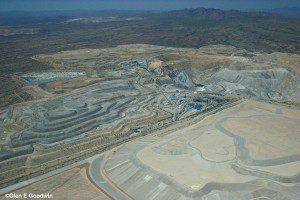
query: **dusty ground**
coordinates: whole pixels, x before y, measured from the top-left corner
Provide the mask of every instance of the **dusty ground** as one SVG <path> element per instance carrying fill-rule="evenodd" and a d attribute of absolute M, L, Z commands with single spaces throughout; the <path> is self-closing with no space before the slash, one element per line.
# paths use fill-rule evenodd
<path fill-rule="evenodd" d="M 51 65 L 56 70 L 25 74 L 16 74 L 15 78 L 22 82 L 28 92 L 35 98 L 31 101 L 14 105 L 0 111 L 0 188 L 5 187 L 35 177 L 97 154 L 136 138 L 159 131 L 165 136 L 147 137 L 122 147 L 123 152 L 118 151 L 110 157 L 103 168 L 111 182 L 105 184 L 101 181 L 96 183 L 106 187 L 120 187 L 125 193 L 137 199 L 149 199 L 191 197 L 197 198 L 216 194 L 225 198 L 223 193 L 228 193 L 228 199 L 239 199 L 232 189 L 241 190 L 241 199 L 251 196 L 269 196 L 275 190 L 278 199 L 280 195 L 293 199 L 294 188 L 299 189 L 299 114 L 300 85 L 298 70 L 298 55 L 277 53 L 271 54 L 252 53 L 230 46 L 219 45 L 203 47 L 199 49 L 177 48 L 138 44 L 102 49 L 84 49 L 60 52 L 47 55 L 38 55 L 33 58 Z M 72 198 L 82 198 L 75 188 L 79 187 L 87 188 L 83 171 L 77 171 L 75 177 L 81 178 L 63 187 L 59 181 L 52 184 L 60 187 L 54 190 L 59 198 L 68 198 L 67 194 L 72 193 Z M 268 179 L 277 183 L 282 190 L 272 186 L 256 186 L 269 184 Z M 244 99 L 255 99 L 260 101 L 248 100 L 237 106 L 228 108 Z M 169 136 L 165 130 L 175 126 L 178 131 L 173 130 Z M 286 193 L 288 187 L 293 191 L 290 195 Z M 91 195 L 97 192 L 88 187 Z"/>
<path fill-rule="evenodd" d="M 86 171 L 86 166 L 81 168 L 74 168 L 72 169 L 42 180 L 14 191 L 11 193 L 20 194 L 28 193 L 39 194 L 52 194 L 53 199 L 62 200 L 80 200 L 84 199 L 89 200 L 106 200 L 111 199 L 91 183 L 87 176 Z M 1 195 L 0 199 L 8 199 Z M 37 199 L 43 199 L 42 197 Z"/>
<path fill-rule="evenodd" d="M 165 189 L 171 187 L 184 196 L 194 192 L 194 197 L 204 196 L 201 191 L 205 193 L 206 197 L 210 197 L 213 193 L 221 199 L 248 199 L 257 192 L 255 188 L 262 184 L 267 184 L 271 181 L 281 186 L 280 191 L 273 186 L 260 186 L 260 190 L 266 190 L 264 197 L 274 199 L 296 199 L 300 172 L 299 153 L 300 140 L 299 135 L 300 110 L 296 109 L 290 109 L 280 105 L 276 105 L 247 100 L 241 104 L 222 111 L 208 117 L 196 124 L 169 134 L 159 138 L 150 136 L 119 149 L 107 162 L 110 167 L 113 162 L 117 169 L 107 175 L 126 191 L 127 186 L 126 182 L 130 182 L 136 175 L 125 175 L 133 171 L 126 167 L 131 165 L 143 172 L 144 176 L 154 177 L 158 176 Z M 125 165 L 118 166 L 122 161 L 118 154 L 127 155 L 126 151 L 130 156 Z M 238 193 L 231 191 L 229 184 L 233 184 Z M 117 178 L 114 176 L 121 171 L 123 175 Z M 276 195 L 266 192 L 272 190 L 276 191 Z M 128 190 L 129 194 L 135 196 L 135 192 Z M 151 192 L 145 186 L 144 193 Z M 230 194 L 226 198 L 225 192 Z M 161 187 L 157 182 L 156 187 Z M 255 196 L 261 199 L 263 196 Z"/>
<path fill-rule="evenodd" d="M 81 167 L 76 167 L 58 174 L 13 191 L 15 194 L 28 192 L 37 193 L 51 193 L 55 199 L 110 199 L 107 195 L 127 199 L 180 199 L 184 198 L 199 199 L 245 200 L 259 198 L 276 199 L 297 199 L 300 187 L 299 182 L 300 164 L 299 159 L 299 121 L 300 111 L 296 108 L 250 100 L 246 100 L 241 103 L 211 115 L 196 123 L 185 128 L 173 131 L 168 134 L 154 134 L 140 138 L 120 146 L 106 153 L 105 160 L 97 156 L 86 160 L 86 164 Z M 262 119 L 268 119 L 267 125 L 262 127 L 261 123 L 267 123 Z M 270 137 L 275 133 L 277 137 Z M 294 120 L 298 123 L 292 124 Z M 274 129 L 270 129 L 273 125 Z M 4 199 L 3 195 L 0 199 Z"/>

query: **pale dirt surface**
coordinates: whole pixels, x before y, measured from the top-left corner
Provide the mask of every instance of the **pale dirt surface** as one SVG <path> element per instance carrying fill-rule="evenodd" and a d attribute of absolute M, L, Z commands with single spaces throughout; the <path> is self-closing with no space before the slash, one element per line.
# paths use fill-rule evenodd
<path fill-rule="evenodd" d="M 255 60 L 259 62 L 266 62 L 272 64 L 276 63 L 277 65 L 290 66 L 291 66 L 293 70 L 299 74 L 300 74 L 300 55 L 295 54 L 283 53 L 279 52 L 275 52 L 270 54 L 263 53 L 265 54 L 260 54 L 255 57 Z"/>
<path fill-rule="evenodd" d="M 245 176 L 237 174 L 234 170 L 229 167 L 229 165 L 220 167 L 213 167 L 209 165 L 203 164 L 201 159 L 197 156 L 189 155 L 162 155 L 156 154 L 152 151 L 150 147 L 138 152 L 137 156 L 144 164 L 161 173 L 169 177 L 175 181 L 179 183 L 192 189 L 200 189 L 208 183 L 212 182 L 229 183 L 241 183 L 249 181 L 255 178 L 250 176 Z"/>
<path fill-rule="evenodd" d="M 65 51 L 49 55 L 38 55 L 33 58 L 43 61 L 50 61 L 58 67 L 63 67 L 65 63 L 75 61 L 83 58 L 92 59 L 84 64 L 88 66 L 94 62 L 94 58 L 104 57 L 102 59 L 108 59 L 114 57 L 117 59 L 121 58 L 140 57 L 149 58 L 150 67 L 158 67 L 168 65 L 187 69 L 196 68 L 204 68 L 223 67 L 225 66 L 230 68 L 248 67 L 253 69 L 258 68 L 266 68 L 278 67 L 278 66 L 291 68 L 299 73 L 300 56 L 296 54 L 283 53 L 277 52 L 271 54 L 263 53 L 259 53 L 249 54 L 246 50 L 224 45 L 213 45 L 201 47 L 200 49 L 186 48 L 178 48 L 141 44 L 134 44 L 130 45 L 121 45 L 113 48 L 95 49 L 82 49 L 69 51 Z"/>
<path fill-rule="evenodd" d="M 259 144 L 265 140 L 274 145 L 279 145 L 283 152 L 279 156 L 287 156 L 297 152 L 297 133 L 299 121 L 299 110 L 288 108 L 284 106 L 264 103 L 251 100 L 247 100 L 239 104 L 209 116 L 197 123 L 186 128 L 178 130 L 162 137 L 151 135 L 138 139 L 113 150 L 106 161 L 110 167 L 106 168 L 107 178 L 111 180 L 125 192 L 137 199 L 154 199 L 166 195 L 170 197 L 173 193 L 175 199 L 179 198 L 178 189 L 175 193 L 169 188 L 176 187 L 187 188 L 195 194 L 212 183 L 223 184 L 248 184 L 249 191 L 261 198 L 264 194 L 255 194 L 255 188 L 265 188 L 270 187 L 265 179 L 251 174 L 247 175 L 240 173 L 230 166 L 238 159 L 237 152 L 239 148 L 230 135 L 225 134 L 218 124 L 235 135 L 242 136 L 246 140 L 245 147 L 250 150 L 252 158 L 265 155 L 269 150 L 268 159 L 277 158 L 279 154 L 273 154 L 267 142 Z M 97 188 L 88 179 L 85 168 L 73 168 L 62 173 L 17 190 L 16 193 L 30 192 L 35 193 L 44 193 L 51 192 L 56 199 L 110 199 Z M 284 177 L 292 177 L 299 174 L 300 161 L 287 161 L 283 164 L 270 164 L 269 166 L 249 165 L 240 161 L 239 166 L 251 172 L 257 172 Z M 231 195 L 236 195 L 243 199 L 248 199 L 244 193 L 238 193 L 228 190 L 221 193 L 222 189 L 217 189 L 207 194 L 205 198 L 215 197 L 229 199 Z M 298 186 L 294 183 L 272 181 L 273 187 L 280 187 L 280 191 L 284 193 L 288 187 L 292 197 Z M 169 182 L 155 182 L 158 175 L 162 181 L 168 178 Z M 157 183 L 156 194 L 149 191 Z M 271 133 L 276 133 L 276 137 L 268 138 Z M 283 144 L 283 137 L 296 139 L 285 139 Z M 257 142 L 255 146 L 247 145 Z M 136 156 L 137 162 L 131 159 Z M 284 148 L 286 144 L 291 148 Z M 270 126 L 275 126 L 274 131 Z M 141 144 L 146 145 L 142 149 Z M 136 144 L 139 150 L 135 150 Z M 275 195 L 277 199 L 281 197 Z M 137 165 L 138 160 L 141 164 Z M 272 195 L 268 193 L 264 195 Z"/>
<path fill-rule="evenodd" d="M 45 193 L 43 194 L 49 193 L 53 195 L 53 199 L 58 200 L 80 200 L 84 199 L 89 200 L 106 200 L 110 199 L 91 183 L 87 177 L 86 170 L 85 168 L 73 168 L 73 169 L 65 171 L 61 173 L 34 183 L 12 192 L 13 193 L 20 194 L 27 193 L 40 194 Z M 0 199 L 7 199 L 3 196 L 1 196 Z"/>
<path fill-rule="evenodd" d="M 299 177 L 300 115 L 297 102 L 299 91 L 299 55 L 276 53 L 270 54 L 252 53 L 231 46 L 217 45 L 203 47 L 199 49 L 177 48 L 139 44 L 133 44 L 104 49 L 84 49 L 60 52 L 49 55 L 38 55 L 33 58 L 49 64 L 56 70 L 52 72 L 43 72 L 32 80 L 23 80 L 29 93 L 36 98 L 32 101 L 12 106 L 0 112 L 1 158 L 0 184 L 4 187 L 18 183 L 23 176 L 22 181 L 71 163 L 78 159 L 84 159 L 142 135 L 140 139 L 125 145 L 123 150 L 118 150 L 105 161 L 108 167 L 108 176 L 117 186 L 136 199 L 176 199 L 193 197 L 198 198 L 218 192 L 221 198 L 227 200 L 258 198 L 276 199 L 269 195 L 279 191 L 278 199 L 284 199 L 281 195 L 288 195 L 287 190 L 281 185 L 288 184 L 298 189 Z M 52 191 L 58 199 L 98 199 L 103 194 L 89 182 L 83 169 L 75 168 L 60 174 L 20 189 L 30 191 L 33 187 L 38 191 Z M 248 100 L 238 105 L 228 108 L 240 100 L 250 98 L 262 101 Z M 272 181 L 281 186 L 282 191 L 267 184 Z M 262 191 L 251 194 L 257 187 L 262 187 Z M 83 76 L 65 76 L 71 72 Z M 154 132 L 159 137 L 145 136 Z M 200 110 L 196 109 L 196 105 L 201 106 Z M 238 194 L 244 198 L 237 198 Z M 237 194 L 234 190 L 242 192 Z"/>
<path fill-rule="evenodd" d="M 246 147 L 250 149 L 252 158 L 257 159 L 272 159 L 285 156 L 292 155 L 299 153 L 300 139 L 300 128 L 299 119 L 287 118 L 283 117 L 279 115 L 271 115 L 267 113 L 259 113 L 260 116 L 250 116 L 246 118 L 239 118 L 239 116 L 229 119 L 223 123 L 223 127 L 231 132 L 236 135 L 243 137 L 246 141 Z"/>
<path fill-rule="evenodd" d="M 297 162 L 293 162 L 285 164 L 273 166 L 264 167 L 254 166 L 245 167 L 252 170 L 257 170 L 266 172 L 270 173 L 275 174 L 286 177 L 291 177 L 297 175 L 299 172 L 300 161 L 295 161 Z"/>
<path fill-rule="evenodd" d="M 157 171 L 186 186 L 193 188 L 201 188 L 206 184 L 210 182 L 229 183 L 243 183 L 257 178 L 253 176 L 239 174 L 230 167 L 226 161 L 234 159 L 236 157 L 235 153 L 236 147 L 233 142 L 232 138 L 216 129 L 215 126 L 219 121 L 221 126 L 235 135 L 242 137 L 245 141 L 245 148 L 249 149 L 251 158 L 260 160 L 272 159 L 299 154 L 300 138 L 300 122 L 299 118 L 300 114 L 300 110 L 294 110 L 280 106 L 249 100 L 239 105 L 225 110 L 208 117 L 196 124 L 178 131 L 172 133 L 164 137 L 152 145 L 148 146 L 140 151 L 137 156 L 140 161 L 152 169 Z M 300 162 L 288 162 L 280 165 L 260 166 L 247 166 L 246 169 L 257 170 L 281 176 L 293 176 L 300 172 Z M 281 107 L 284 112 L 280 113 Z M 171 154 L 175 152 L 176 156 Z M 158 153 L 157 147 L 160 149 Z"/>
<path fill-rule="evenodd" d="M 217 130 L 213 129 L 211 130 L 203 131 L 203 135 L 202 133 L 199 137 L 190 142 L 191 146 L 197 149 L 201 149 L 202 156 L 204 159 L 218 162 L 222 162 L 231 160 L 235 158 L 236 150 L 235 152 L 234 142 L 231 138 L 221 133 Z"/>
<path fill-rule="evenodd" d="M 86 171 L 85 169 L 81 169 L 79 173 L 80 174 L 75 175 L 73 179 L 72 179 L 62 186 L 59 187 L 53 194 L 55 197 L 55 199 L 65 199 L 80 200 L 84 199 L 97 200 L 106 200 L 110 199 L 97 188 L 93 185 L 91 183 L 87 177 Z"/>

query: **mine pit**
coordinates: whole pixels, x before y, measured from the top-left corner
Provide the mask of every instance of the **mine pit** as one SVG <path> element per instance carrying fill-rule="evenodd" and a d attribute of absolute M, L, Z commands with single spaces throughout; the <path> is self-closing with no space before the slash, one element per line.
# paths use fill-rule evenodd
<path fill-rule="evenodd" d="M 299 76 L 293 72 L 282 68 L 264 69 L 265 64 L 254 63 L 257 69 L 244 68 L 237 70 L 234 59 L 248 64 L 256 61 L 237 56 L 228 58 L 222 54 L 220 59 L 231 59 L 233 63 L 208 70 L 206 65 L 209 59 L 202 63 L 202 57 L 216 59 L 217 54 L 206 54 L 204 50 L 174 48 L 149 45 L 126 45 L 108 49 L 89 49 L 61 52 L 54 54 L 34 56 L 38 61 L 55 63 L 55 71 L 21 74 L 20 78 L 33 87 L 39 87 L 44 94 L 42 98 L 6 108 L 0 114 L 1 151 L 0 156 L 0 187 L 3 188 L 23 180 L 27 180 L 88 158 L 93 160 L 89 168 L 92 172 L 89 176 L 99 178 L 99 168 L 105 171 L 105 175 L 118 187 L 135 198 L 142 198 L 144 194 L 151 196 L 151 190 L 157 190 L 159 195 L 179 198 L 194 197 L 200 198 L 213 191 L 224 193 L 231 191 L 233 185 L 247 196 L 255 195 L 251 184 L 266 183 L 270 180 L 283 184 L 299 183 L 296 167 L 299 159 L 297 148 L 299 144 L 293 138 L 297 138 L 299 119 L 298 107 L 291 102 L 283 102 L 291 97 L 296 98 L 299 86 Z M 192 55 L 198 63 L 191 63 L 193 68 L 177 67 Z M 270 123 L 269 130 L 274 125 L 276 138 L 265 140 L 271 137 L 271 132 L 264 129 L 263 123 Z M 89 158 L 102 152 L 108 155 L 99 167 L 101 157 Z M 287 166 L 293 170 L 292 176 L 287 176 L 283 169 Z M 280 142 L 277 138 L 292 138 L 285 143 Z M 262 135 L 252 135 L 252 129 Z M 144 187 L 142 193 L 134 188 Z M 275 102 L 278 104 L 268 104 L 264 101 Z M 110 155 L 110 149 L 117 147 Z M 285 153 L 280 153 L 283 147 Z"/>

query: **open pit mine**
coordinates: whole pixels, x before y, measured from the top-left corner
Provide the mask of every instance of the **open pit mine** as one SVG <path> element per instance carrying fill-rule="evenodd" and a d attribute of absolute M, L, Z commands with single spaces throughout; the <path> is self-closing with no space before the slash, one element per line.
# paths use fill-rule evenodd
<path fill-rule="evenodd" d="M 34 100 L 13 105 L 0 110 L 0 199 L 5 199 L 5 194 L 21 194 L 25 193 L 50 194 L 56 199 L 169 199 L 238 200 L 261 199 L 286 200 L 299 199 L 300 191 L 300 55 L 277 53 L 255 53 L 229 46 L 219 45 L 203 47 L 199 49 L 175 48 L 150 45 L 134 44 L 102 49 L 84 49 L 60 52 L 44 55 L 36 55 L 32 59 L 52 65 L 52 70 L 32 73 L 15 74 L 14 78 L 24 83 L 24 91 L 33 96 Z"/>

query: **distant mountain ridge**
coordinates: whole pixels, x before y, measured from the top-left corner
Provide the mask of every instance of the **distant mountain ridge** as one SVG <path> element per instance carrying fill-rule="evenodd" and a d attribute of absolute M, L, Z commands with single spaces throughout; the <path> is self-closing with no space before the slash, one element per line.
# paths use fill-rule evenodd
<path fill-rule="evenodd" d="M 241 17 L 249 17 L 270 18 L 277 17 L 277 15 L 273 13 L 261 11 L 256 11 L 250 12 L 235 10 L 223 10 L 212 8 L 191 8 L 193 9 L 176 10 L 168 12 L 165 14 L 171 17 L 190 17 L 204 19 L 224 19 Z"/>
<path fill-rule="evenodd" d="M 252 10 L 248 11 L 232 10 L 224 10 L 212 8 L 189 8 L 191 9 L 175 10 L 166 12 L 142 11 L 111 10 L 98 10 L 88 11 L 84 10 L 64 11 L 20 11 L 0 12 L 0 26 L 19 25 L 50 22 L 61 22 L 70 19 L 82 17 L 88 17 L 111 16 L 138 16 L 154 18 L 158 17 L 159 18 L 177 18 L 202 19 L 204 20 L 209 19 L 215 20 L 226 19 L 230 19 L 249 18 L 254 19 L 258 18 L 269 19 L 280 17 L 279 15 L 292 16 L 300 16 L 300 8 L 287 8 L 267 10 Z"/>
<path fill-rule="evenodd" d="M 262 11 L 271 13 L 275 13 L 283 16 L 293 17 L 297 17 L 300 18 L 300 8 L 298 7 L 286 7 L 282 8 L 268 9 L 266 9 L 260 10 Z"/>
<path fill-rule="evenodd" d="M 69 19 L 84 17 L 115 16 L 128 16 L 143 12 L 142 11 L 138 11 L 116 10 L 89 10 L 91 11 L 85 10 L 65 10 L 55 11 L 48 10 L 50 11 L 16 11 L 0 12 L 0 26 L 7 26 L 22 25 L 42 23 L 53 22 L 61 22 L 65 21 Z"/>

